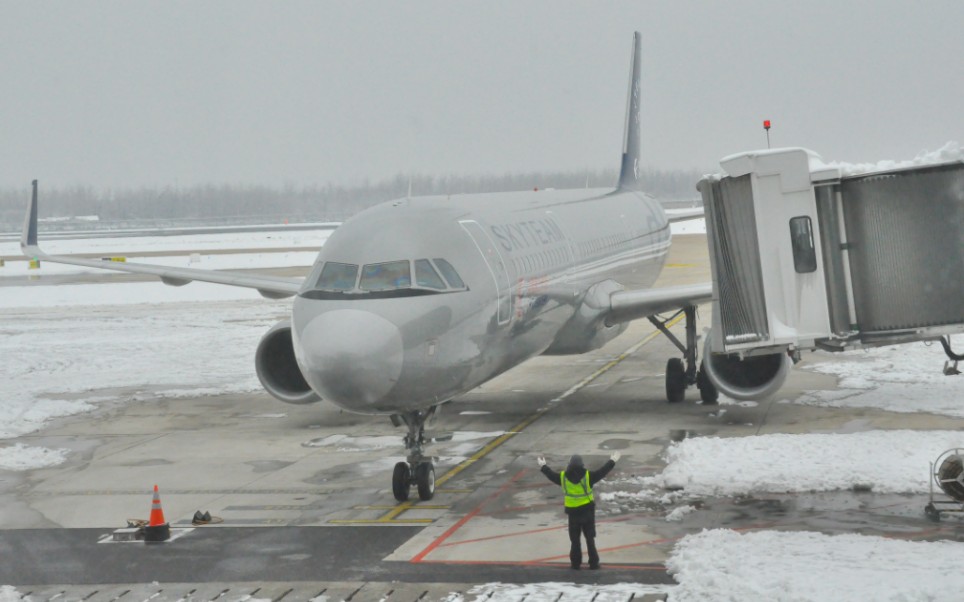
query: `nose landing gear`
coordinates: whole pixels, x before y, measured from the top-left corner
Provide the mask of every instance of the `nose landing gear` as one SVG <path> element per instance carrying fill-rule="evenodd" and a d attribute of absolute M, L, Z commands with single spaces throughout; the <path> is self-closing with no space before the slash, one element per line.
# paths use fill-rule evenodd
<path fill-rule="evenodd" d="M 396 500 L 401 502 L 409 500 L 412 484 L 416 485 L 419 498 L 424 501 L 432 499 L 435 491 L 435 473 L 434 466 L 431 460 L 423 455 L 424 435 L 425 422 L 435 415 L 438 406 L 434 406 L 426 411 L 421 410 L 392 416 L 393 423 L 399 425 L 404 422 L 408 427 L 408 434 L 404 437 L 405 446 L 408 451 L 407 461 L 396 463 L 393 473 L 392 482 L 393 494 Z"/>

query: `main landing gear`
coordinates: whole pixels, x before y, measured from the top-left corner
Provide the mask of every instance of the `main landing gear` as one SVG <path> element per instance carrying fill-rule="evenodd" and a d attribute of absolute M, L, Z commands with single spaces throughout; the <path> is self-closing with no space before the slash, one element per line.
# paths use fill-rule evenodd
<path fill-rule="evenodd" d="M 395 426 L 399 426 L 404 423 L 408 428 L 408 433 L 404 439 L 406 449 L 408 453 L 407 461 L 397 463 L 394 468 L 392 483 L 393 492 L 395 499 L 401 502 L 408 501 L 412 485 L 416 485 L 419 498 L 424 501 L 432 499 L 435 491 L 435 471 L 431 459 L 423 456 L 424 434 L 425 423 L 435 415 L 438 406 L 434 406 L 427 410 L 420 410 L 392 416 L 392 421 Z"/>
<path fill-rule="evenodd" d="M 661 332 L 684 354 L 684 359 L 672 358 L 668 360 L 666 368 L 666 391 L 667 399 L 671 404 L 683 401 L 687 387 L 695 384 L 699 390 L 701 399 L 705 405 L 713 405 L 718 403 L 719 394 L 716 388 L 706 375 L 702 365 L 697 370 L 697 342 L 696 331 L 695 306 L 689 306 L 678 311 L 669 318 L 664 320 L 656 316 L 649 316 L 650 322 Z M 665 325 L 681 314 L 685 314 L 686 342 L 685 346 Z"/>

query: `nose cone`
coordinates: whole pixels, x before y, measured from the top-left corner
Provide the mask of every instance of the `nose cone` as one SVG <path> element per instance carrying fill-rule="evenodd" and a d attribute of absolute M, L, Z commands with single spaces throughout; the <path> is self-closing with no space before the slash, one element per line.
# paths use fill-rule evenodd
<path fill-rule="evenodd" d="M 401 335 L 397 327 L 385 318 L 369 312 L 349 309 L 324 312 L 313 318 L 306 326 L 300 336 L 301 360 L 310 384 L 323 398 L 349 410 L 362 411 L 383 399 L 396 384 L 401 374 L 403 361 L 403 347 Z"/>

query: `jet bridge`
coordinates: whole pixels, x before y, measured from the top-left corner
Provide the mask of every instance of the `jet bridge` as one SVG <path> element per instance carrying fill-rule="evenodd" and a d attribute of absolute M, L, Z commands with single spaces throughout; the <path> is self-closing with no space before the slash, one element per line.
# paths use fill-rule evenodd
<path fill-rule="evenodd" d="M 714 352 L 750 356 L 817 348 L 835 350 L 935 339 L 964 331 L 964 156 L 887 169 L 861 169 L 857 166 L 826 166 L 812 151 L 796 148 L 738 154 L 721 160 L 723 174 L 704 177 L 698 186 L 704 201 L 714 290 L 713 325 L 708 347 Z M 953 359 L 947 338 L 944 348 Z"/>

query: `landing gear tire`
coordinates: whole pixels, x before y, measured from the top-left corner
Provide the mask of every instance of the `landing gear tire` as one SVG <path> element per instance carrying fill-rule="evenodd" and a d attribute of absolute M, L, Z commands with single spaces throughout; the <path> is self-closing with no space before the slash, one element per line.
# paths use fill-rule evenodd
<path fill-rule="evenodd" d="M 679 358 L 670 358 L 667 363 L 665 376 L 666 380 L 666 395 L 669 403 L 677 403 L 684 400 L 687 383 L 683 361 Z"/>
<path fill-rule="evenodd" d="M 719 393 L 717 389 L 707 376 L 701 365 L 701 369 L 698 371 L 696 379 L 696 385 L 700 392 L 700 396 L 704 405 L 718 405 Z"/>
<path fill-rule="evenodd" d="M 430 462 L 421 462 L 416 468 L 415 473 L 415 477 L 419 498 L 423 501 L 431 500 L 434 495 L 435 489 L 435 473 L 433 464 Z"/>
<path fill-rule="evenodd" d="M 397 462 L 394 468 L 392 483 L 392 487 L 394 496 L 397 501 L 402 502 L 407 501 L 409 497 L 411 485 L 409 467 L 406 462 Z M 433 479 L 433 489 L 434 487 L 434 477 Z"/>

